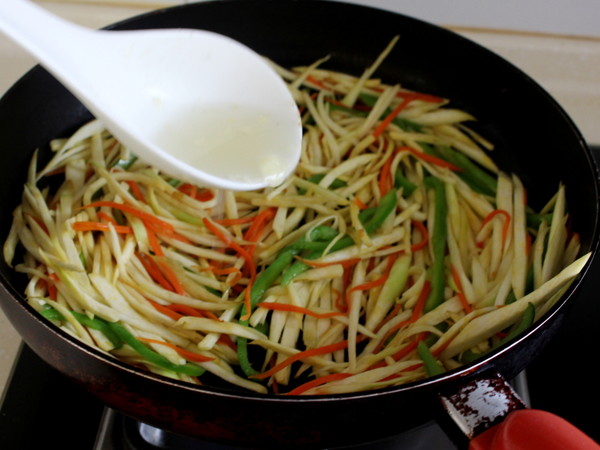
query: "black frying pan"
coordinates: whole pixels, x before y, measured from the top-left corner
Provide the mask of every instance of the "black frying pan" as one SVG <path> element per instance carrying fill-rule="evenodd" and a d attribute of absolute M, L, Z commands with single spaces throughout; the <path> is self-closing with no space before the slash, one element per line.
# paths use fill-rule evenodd
<path fill-rule="evenodd" d="M 405 87 L 452 99 L 453 106 L 467 110 L 479 119 L 475 129 L 497 144 L 493 156 L 503 170 L 515 172 L 525 181 L 530 201 L 535 205 L 550 196 L 560 180 L 566 184 L 574 228 L 580 233 L 584 251 L 596 251 L 598 244 L 598 171 L 580 133 L 557 103 L 526 75 L 496 55 L 455 34 L 420 21 L 380 10 L 334 2 L 286 0 L 232 0 L 190 4 L 147 14 L 115 25 L 116 29 L 187 27 L 207 29 L 229 35 L 285 66 L 307 64 L 330 53 L 328 67 L 359 74 L 398 33 L 401 40 L 377 74 L 387 82 L 401 82 Z M 221 388 L 198 387 L 157 376 L 108 358 L 68 336 L 35 314 L 22 298 L 24 279 L 0 261 L 0 301 L 6 314 L 27 343 L 44 360 L 114 408 L 154 426 L 207 440 L 257 446 L 341 446 L 385 438 L 443 415 L 439 397 L 486 376 L 512 378 L 531 362 L 538 351 L 552 338 L 572 304 L 585 293 L 581 287 L 587 267 L 553 309 L 523 335 L 472 364 L 428 380 L 373 392 L 333 396 L 300 398 L 257 395 Z M 9 229 L 11 212 L 19 201 L 27 166 L 34 148 L 43 148 L 51 138 L 68 135 L 91 117 L 84 107 L 45 71 L 37 67 L 22 78 L 0 101 L 0 210 L 4 217 L 0 226 L 0 240 L 4 240 Z"/>

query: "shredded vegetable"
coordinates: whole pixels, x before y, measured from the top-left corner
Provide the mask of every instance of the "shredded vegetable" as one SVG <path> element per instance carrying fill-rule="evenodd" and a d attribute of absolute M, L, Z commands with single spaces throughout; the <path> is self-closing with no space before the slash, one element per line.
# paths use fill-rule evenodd
<path fill-rule="evenodd" d="M 538 210 L 526 203 L 525 188 L 519 178 L 496 167 L 489 155 L 490 145 L 467 127 L 477 118 L 449 107 L 447 99 L 385 83 L 374 76 L 396 40 L 359 77 L 320 68 L 321 62 L 289 69 L 272 64 L 289 85 L 301 111 L 305 134 L 301 160 L 294 174 L 279 186 L 251 192 L 222 192 L 173 179 L 135 156 L 94 119 L 71 137 L 51 141 L 52 159 L 40 170 L 35 154 L 4 250 L 6 262 L 29 277 L 24 292 L 31 306 L 68 333 L 114 357 L 159 374 L 198 384 L 216 384 L 258 392 L 294 395 L 330 394 L 383 388 L 442 374 L 482 355 L 526 330 L 562 294 L 590 257 L 582 252 L 577 234 L 571 230 L 564 185 L 556 185 L 556 195 Z"/>

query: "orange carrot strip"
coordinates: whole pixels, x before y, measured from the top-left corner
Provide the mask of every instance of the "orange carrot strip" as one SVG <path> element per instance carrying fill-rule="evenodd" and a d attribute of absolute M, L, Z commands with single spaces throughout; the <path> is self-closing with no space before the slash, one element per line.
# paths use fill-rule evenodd
<path fill-rule="evenodd" d="M 146 299 L 156 310 L 165 315 L 176 321 L 183 317 L 183 315 L 179 313 L 164 305 L 162 305 L 158 303 L 146 298 Z"/>
<path fill-rule="evenodd" d="M 50 278 L 51 282 L 46 282 L 49 297 L 53 300 L 56 300 L 58 295 L 58 291 L 55 283 L 60 280 L 57 274 L 56 273 L 52 273 L 47 276 Z M 39 281 L 44 281 L 45 283 L 45 280 L 41 280 Z"/>
<path fill-rule="evenodd" d="M 175 232 L 175 228 L 169 223 L 153 215 L 130 205 L 118 203 L 113 201 L 97 201 L 84 206 L 82 208 L 98 207 L 102 207 L 102 206 L 120 210 L 124 212 L 132 214 L 148 224 L 150 224 L 165 233 L 172 234 Z"/>
<path fill-rule="evenodd" d="M 359 209 L 363 210 L 367 209 L 368 206 L 363 202 L 362 202 L 358 196 L 355 196 L 354 199 L 355 204 L 358 205 Z"/>
<path fill-rule="evenodd" d="M 64 174 L 66 170 L 66 167 L 62 166 L 51 171 L 45 173 L 45 176 L 51 176 L 55 175 Z"/>
<path fill-rule="evenodd" d="M 384 284 L 387 278 L 387 274 L 382 274 L 381 276 L 376 279 L 369 282 L 366 282 L 359 285 L 353 286 L 349 291 L 349 292 L 369 290 L 382 285 Z"/>
<path fill-rule="evenodd" d="M 226 268 L 213 268 L 212 271 L 215 275 L 227 275 L 233 273 L 239 273 L 240 269 L 236 267 L 228 267 Z"/>
<path fill-rule="evenodd" d="M 457 289 L 458 289 L 457 294 L 462 305 L 466 313 L 470 313 L 472 310 L 472 308 L 464 294 L 459 274 L 456 268 L 452 264 L 451 268 L 452 276 L 453 280 L 456 285 Z"/>
<path fill-rule="evenodd" d="M 251 225 L 244 234 L 244 239 L 249 242 L 258 242 L 262 235 L 268 223 L 272 220 L 276 213 L 276 208 L 267 208 L 259 212 L 255 217 Z M 256 247 L 254 244 L 245 246 L 249 254 L 253 257 Z M 249 276 L 249 267 L 244 267 L 244 275 Z"/>
<path fill-rule="evenodd" d="M 236 275 L 227 281 L 227 285 L 233 286 L 238 283 L 238 281 L 242 278 L 242 274 L 241 270 L 236 267 L 216 268 L 218 267 L 211 266 L 204 268 L 203 267 L 202 271 L 210 271 L 216 275 L 227 275 L 234 274 Z"/>
<path fill-rule="evenodd" d="M 347 313 L 348 311 L 347 305 L 345 302 L 345 297 L 339 290 L 335 289 L 332 288 L 332 294 L 335 295 L 334 304 L 338 310 L 343 311 L 341 312 Z"/>
<path fill-rule="evenodd" d="M 313 76 L 312 75 L 308 75 L 305 79 L 308 83 L 312 84 L 322 89 L 326 90 L 330 90 L 332 89 L 325 85 L 322 81 L 317 79 Z"/>
<path fill-rule="evenodd" d="M 344 379 L 354 375 L 349 373 L 335 373 L 327 375 L 316 378 L 297 387 L 286 393 L 286 395 L 299 395 L 310 389 L 324 384 L 330 382 Z"/>
<path fill-rule="evenodd" d="M 197 188 L 196 186 L 189 183 L 182 183 L 178 188 L 179 191 L 193 198 L 195 198 L 195 197 L 197 193 Z"/>
<path fill-rule="evenodd" d="M 396 117 L 400 112 L 408 106 L 408 105 L 415 97 L 408 95 L 391 111 L 391 113 L 383 119 L 375 129 L 372 134 L 373 137 L 376 138 L 380 136 L 387 127 Z"/>
<path fill-rule="evenodd" d="M 207 189 L 201 189 L 196 193 L 195 198 L 196 200 L 202 202 L 206 202 L 212 200 L 214 197 L 214 193 L 211 191 Z"/>
<path fill-rule="evenodd" d="M 131 191 L 135 198 L 139 201 L 146 203 L 146 201 L 138 185 L 135 181 L 131 180 L 127 180 L 126 183 L 128 184 Z"/>
<path fill-rule="evenodd" d="M 260 379 L 264 379 L 269 377 L 281 370 L 297 361 L 314 356 L 322 355 L 345 349 L 348 345 L 348 341 L 344 340 L 336 343 L 306 350 L 297 353 L 287 358 L 283 361 L 265 372 L 252 376 L 252 378 Z"/>
<path fill-rule="evenodd" d="M 184 183 L 177 189 L 181 192 L 191 197 L 200 202 L 205 202 L 213 199 L 214 197 L 213 192 L 207 189 L 199 189 L 194 185 L 188 183 Z"/>
<path fill-rule="evenodd" d="M 422 339 L 422 335 L 419 335 L 416 339 L 412 341 L 392 356 L 392 358 L 396 361 L 398 361 L 404 358 L 417 348 L 418 344 Z"/>
<path fill-rule="evenodd" d="M 164 306 L 170 310 L 182 315 L 198 317 L 205 317 L 202 311 L 187 305 L 180 304 L 176 303 Z"/>
<path fill-rule="evenodd" d="M 33 219 L 42 229 L 46 234 L 49 234 L 48 228 L 47 227 L 42 220 L 27 212 L 23 214 Z"/>
<path fill-rule="evenodd" d="M 438 357 L 449 345 L 452 342 L 453 338 L 449 339 L 444 343 L 444 344 L 432 351 L 433 356 Z"/>
<path fill-rule="evenodd" d="M 214 220 L 214 222 L 222 226 L 225 226 L 240 225 L 252 222 L 255 218 L 256 217 L 251 216 L 249 217 L 236 218 L 224 219 Z"/>
<path fill-rule="evenodd" d="M 148 338 L 138 337 L 139 340 L 144 342 L 163 345 L 173 349 L 181 356 L 190 361 L 197 362 L 206 362 L 214 360 L 214 358 L 192 352 L 170 343 L 158 340 Z"/>
<path fill-rule="evenodd" d="M 218 342 L 232 349 L 237 351 L 237 347 L 235 343 L 229 335 L 221 334 L 219 337 L 217 342 Z"/>
<path fill-rule="evenodd" d="M 174 291 L 175 292 L 180 295 L 187 295 L 180 281 L 174 271 L 169 267 L 167 263 L 161 260 L 158 260 L 157 263 L 161 271 L 172 286 Z"/>
<path fill-rule="evenodd" d="M 148 238 L 149 243 L 151 248 L 153 252 L 156 256 L 164 256 L 164 253 L 161 246 L 157 236 L 153 229 L 149 227 L 145 227 Z"/>
<path fill-rule="evenodd" d="M 244 298 L 246 309 L 246 313 L 240 320 L 246 320 L 250 317 L 251 311 L 251 296 L 250 298 L 251 289 L 256 277 L 256 267 L 250 253 L 245 249 L 234 241 L 219 229 L 219 227 L 211 221 L 206 218 L 203 218 L 203 222 L 208 229 L 220 240 L 226 245 L 238 253 L 244 260 L 250 271 L 250 280 L 246 288 Z"/>
<path fill-rule="evenodd" d="M 408 146 L 403 146 L 398 149 L 398 151 L 407 151 L 417 158 L 429 163 L 457 172 L 462 170 L 460 168 L 442 159 L 418 150 Z"/>
<path fill-rule="evenodd" d="M 251 226 L 248 229 L 244 235 L 244 239 L 248 241 L 256 242 L 265 228 L 268 222 L 275 216 L 276 210 L 275 208 L 267 208 L 258 213 L 254 219 Z M 253 245 L 252 250 L 255 249 Z"/>
<path fill-rule="evenodd" d="M 319 313 L 306 308 L 294 305 L 274 302 L 260 302 L 257 306 L 267 309 L 280 311 L 293 312 L 299 313 L 311 316 L 317 318 L 328 318 L 346 315 L 340 312 L 335 312 Z"/>
<path fill-rule="evenodd" d="M 220 317 L 219 319 L 212 311 L 199 310 L 190 306 L 182 304 L 174 303 L 165 307 L 182 315 L 209 318 L 217 321 L 221 321 Z"/>
<path fill-rule="evenodd" d="M 414 340 L 409 343 L 397 352 L 391 356 L 394 361 L 399 361 L 407 356 L 417 348 L 419 342 L 425 338 L 428 333 L 421 333 L 416 336 Z M 381 361 L 370 367 L 372 369 L 384 366 L 388 364 L 387 361 Z M 403 322 L 403 326 L 410 322 L 410 318 L 409 320 Z"/>
<path fill-rule="evenodd" d="M 429 239 L 429 235 L 427 229 L 423 223 L 419 221 L 412 221 L 412 224 L 417 228 L 418 228 L 422 235 L 422 240 L 419 242 L 411 246 L 411 252 L 415 252 L 424 248 L 427 246 Z"/>
<path fill-rule="evenodd" d="M 421 317 L 425 304 L 431 288 L 431 282 L 428 280 L 426 280 L 421 291 L 413 309 L 412 316 L 411 314 L 410 322 L 414 322 Z"/>
<path fill-rule="evenodd" d="M 383 165 L 380 172 L 379 187 L 380 192 L 382 196 L 386 194 L 392 187 L 393 183 L 391 171 L 391 167 L 392 163 L 397 151 L 394 151 L 388 158 Z"/>
<path fill-rule="evenodd" d="M 207 218 L 203 218 L 203 222 L 208 229 L 222 242 L 229 247 L 238 253 L 239 253 L 246 262 L 253 265 L 252 259 L 246 250 L 223 232 L 219 228 L 216 224 Z"/>
<path fill-rule="evenodd" d="M 47 294 L 52 300 L 56 300 L 56 298 L 51 293 L 49 288 L 51 283 L 44 279 L 38 279 L 37 284 L 36 286 L 41 289 L 46 290 Z M 54 285 L 53 288 L 55 288 Z"/>
<path fill-rule="evenodd" d="M 495 209 L 487 215 L 483 221 L 480 229 L 484 228 L 484 227 L 496 217 L 498 216 L 502 216 L 505 218 L 502 229 L 502 239 L 503 245 L 507 238 L 510 226 L 511 219 L 511 215 L 505 210 L 501 209 Z"/>
<path fill-rule="evenodd" d="M 381 340 L 375 351 L 375 353 L 379 352 L 383 347 L 384 346 L 386 341 L 398 330 L 411 323 L 410 319 L 399 322 L 395 325 L 389 330 L 388 330 L 386 334 Z"/>
<path fill-rule="evenodd" d="M 327 262 L 321 262 L 300 257 L 295 258 L 300 261 L 309 266 L 317 268 L 325 267 L 340 264 L 344 268 L 348 268 L 353 266 L 360 262 L 361 258 L 352 258 L 344 260 Z"/>
<path fill-rule="evenodd" d="M 403 306 L 401 303 L 396 303 L 394 307 L 387 315 L 378 325 L 374 331 L 378 331 L 379 330 L 388 322 L 393 318 L 402 310 Z M 385 342 L 385 338 L 381 340 Z"/>
<path fill-rule="evenodd" d="M 114 225 L 118 225 L 117 221 L 111 216 L 106 213 L 102 211 L 99 211 L 97 214 L 98 218 L 106 222 L 112 223 Z"/>
<path fill-rule="evenodd" d="M 376 279 L 372 281 L 363 283 L 359 285 L 354 286 L 346 292 L 348 297 L 352 292 L 360 290 L 369 290 L 384 284 L 388 278 L 392 267 L 397 257 L 397 254 L 392 254 L 388 256 L 386 269 L 382 275 Z"/>
<path fill-rule="evenodd" d="M 72 223 L 73 230 L 78 231 L 102 231 L 106 232 L 110 230 L 109 224 L 105 223 L 89 221 L 80 221 Z M 132 227 L 127 226 L 113 225 L 114 230 L 118 233 L 123 234 L 129 234 L 133 233 Z"/>
<path fill-rule="evenodd" d="M 237 285 L 237 284 L 242 277 L 242 272 L 240 271 L 238 271 L 235 276 L 225 282 L 228 284 L 228 285 L 233 287 L 233 286 Z"/>
<path fill-rule="evenodd" d="M 142 221 L 147 230 L 150 230 L 158 234 L 164 234 L 182 242 L 191 243 L 191 241 L 185 237 L 177 233 L 173 225 L 149 213 L 147 213 L 133 206 L 119 203 L 112 201 L 99 201 L 97 202 L 91 203 L 82 207 L 82 209 L 92 207 L 102 207 L 102 206 L 114 208 L 133 215 Z"/>
<path fill-rule="evenodd" d="M 170 283 L 164 276 L 160 269 L 152 258 L 146 255 L 140 253 L 136 253 L 136 255 L 152 279 L 159 284 L 164 288 L 170 291 L 174 292 L 174 288 Z"/>
<path fill-rule="evenodd" d="M 211 311 L 205 310 L 204 310 L 200 312 L 207 318 L 217 321 L 222 322 L 222 320 Z"/>
<path fill-rule="evenodd" d="M 330 96 L 328 96 L 325 100 L 330 103 L 337 106 L 347 109 L 355 110 L 360 111 L 371 111 L 373 107 L 363 104 L 356 103 L 350 107 L 349 107 L 340 101 Z"/>

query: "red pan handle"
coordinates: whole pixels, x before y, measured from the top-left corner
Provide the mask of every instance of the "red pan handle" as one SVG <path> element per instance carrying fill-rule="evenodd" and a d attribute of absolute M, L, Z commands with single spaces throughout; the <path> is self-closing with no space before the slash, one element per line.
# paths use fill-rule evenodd
<path fill-rule="evenodd" d="M 600 450 L 600 446 L 591 438 L 569 422 L 549 412 L 533 409 L 523 409 L 511 412 L 502 422 L 483 432 L 470 441 L 469 450 L 532 450 L 536 449 L 553 450 Z"/>
<path fill-rule="evenodd" d="M 440 394 L 440 398 L 447 413 L 469 440 L 469 450 L 600 450 L 600 445 L 569 422 L 549 412 L 529 408 L 507 381 L 498 373 L 487 373 L 471 380 L 447 393 Z"/>

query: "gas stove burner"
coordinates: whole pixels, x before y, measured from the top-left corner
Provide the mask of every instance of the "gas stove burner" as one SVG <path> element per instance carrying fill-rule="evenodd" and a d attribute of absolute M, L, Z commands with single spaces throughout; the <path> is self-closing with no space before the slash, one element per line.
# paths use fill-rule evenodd
<path fill-rule="evenodd" d="M 109 408 L 105 408 L 96 442 L 92 450 L 252 450 L 256 449 L 245 447 L 239 447 L 203 441 L 171 433 L 134 420 L 119 413 Z M 328 448 L 322 450 L 395 450 L 399 449 L 416 450 L 429 450 L 433 448 L 437 450 L 457 450 L 455 446 L 441 428 L 434 422 L 429 422 L 422 426 L 388 439 L 354 446 Z"/>
<path fill-rule="evenodd" d="M 242 448 L 197 440 L 193 438 L 177 435 L 143 423 L 121 414 L 113 409 L 106 407 L 103 413 L 93 450 L 176 450 L 242 450 Z M 250 447 L 244 450 L 252 450 Z"/>

